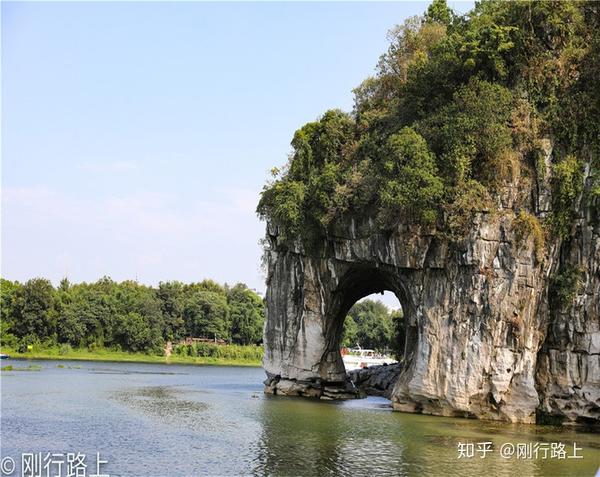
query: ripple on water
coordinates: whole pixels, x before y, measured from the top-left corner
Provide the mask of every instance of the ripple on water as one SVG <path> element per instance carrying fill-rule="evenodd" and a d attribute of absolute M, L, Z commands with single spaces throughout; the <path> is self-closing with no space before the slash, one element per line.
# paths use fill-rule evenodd
<path fill-rule="evenodd" d="M 174 424 L 185 427 L 191 430 L 198 430 L 206 424 L 203 415 L 210 407 L 208 403 L 189 399 L 183 399 L 181 395 L 186 394 L 185 390 L 175 388 L 171 386 L 144 386 L 112 392 L 110 397 L 120 403 L 136 411 L 142 412 L 163 423 Z"/>

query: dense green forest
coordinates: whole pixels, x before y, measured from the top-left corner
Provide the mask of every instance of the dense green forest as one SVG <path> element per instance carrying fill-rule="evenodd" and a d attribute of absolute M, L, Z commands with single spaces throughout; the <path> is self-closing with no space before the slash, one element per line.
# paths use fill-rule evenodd
<path fill-rule="evenodd" d="M 94 283 L 73 284 L 64 278 L 56 289 L 47 279 L 38 278 L 22 283 L 0 279 L 1 330 L 0 337 L 3 346 L 24 351 L 30 343 L 45 348 L 61 345 L 92 350 L 101 348 L 162 354 L 166 341 L 178 342 L 187 337 L 203 337 L 240 345 L 256 345 L 261 343 L 265 312 L 262 298 L 242 283 L 233 286 L 221 285 L 211 280 L 188 284 L 175 281 L 162 282 L 155 288 L 132 281 L 115 282 L 109 278 L 103 278 Z M 384 349 L 394 349 L 400 313 L 390 311 L 381 302 L 365 300 L 353 306 L 347 317 L 344 345 Z M 211 356 L 219 351 L 199 342 L 191 346 L 176 347 L 174 351 L 179 355 Z"/>
<path fill-rule="evenodd" d="M 1 279 L 2 345 L 24 349 L 34 343 L 46 346 L 66 344 L 79 348 L 109 347 L 123 350 L 162 353 L 166 341 L 178 341 L 187 336 L 213 338 L 236 344 L 259 344 L 262 340 L 262 329 L 264 321 L 263 299 L 243 284 L 224 286 L 210 280 L 189 284 L 173 281 L 160 283 L 156 289 L 133 281 L 116 282 L 106 277 L 94 283 L 72 284 L 65 278 L 56 289 L 47 279 L 37 278 L 23 283 Z"/>
<path fill-rule="evenodd" d="M 599 196 L 600 100 L 600 2 L 537 1 L 533 2 L 481 1 L 465 16 L 456 15 L 443 0 L 435 0 L 422 17 L 412 17 L 389 33 L 390 47 L 379 59 L 376 75 L 367 79 L 355 89 L 355 106 L 351 114 L 332 109 L 297 131 L 292 140 L 293 151 L 285 168 L 273 170 L 273 178 L 264 188 L 257 212 L 279 228 L 281 240 L 295 241 L 299 236 L 306 246 L 317 245 L 320 237 L 326 237 L 336 221 L 348 214 L 375 217 L 381 230 L 391 229 L 401 220 L 412 222 L 450 240 L 458 240 L 468 232 L 474 212 L 496 210 L 498 192 L 517 177 L 530 182 L 545 178 L 544 143 L 552 142 L 553 211 L 542 220 L 527 212 L 528 204 L 515 220 L 522 233 L 534 236 L 539 257 L 544 254 L 545 236 L 566 237 L 571 233 L 575 200 L 582 191 L 586 169 L 596 184 L 587 191 L 589 201 Z"/>

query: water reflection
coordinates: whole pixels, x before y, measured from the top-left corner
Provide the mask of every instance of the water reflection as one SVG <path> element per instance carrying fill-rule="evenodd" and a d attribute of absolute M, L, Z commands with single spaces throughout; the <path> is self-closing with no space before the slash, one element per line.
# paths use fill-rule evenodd
<path fill-rule="evenodd" d="M 447 476 L 458 475 L 483 475 L 511 477 L 515 475 L 539 476 L 594 475 L 600 463 L 600 437 L 596 434 L 577 433 L 556 428 L 412 415 L 382 411 L 377 402 L 366 402 L 367 407 L 361 408 L 355 404 L 341 403 L 327 403 L 289 398 L 271 397 L 263 401 L 260 414 L 262 428 L 253 475 L 393 475 L 398 476 L 431 475 Z M 563 442 L 568 450 L 575 440 L 585 459 L 522 459 L 501 457 L 500 448 L 505 443 L 542 443 Z M 471 459 L 458 458 L 458 446 L 460 442 L 469 443 L 490 442 L 484 459 L 477 450 Z"/>
<path fill-rule="evenodd" d="M 345 435 L 345 426 L 334 406 L 316 401 L 307 402 L 302 399 L 267 397 L 262 400 L 260 417 L 262 429 L 254 473 L 256 475 L 272 474 L 277 475 L 329 475 L 340 467 L 341 440 Z"/>
<path fill-rule="evenodd" d="M 417 464 L 420 458 L 415 459 L 423 449 L 411 437 L 413 429 L 407 425 L 391 432 L 391 427 L 385 422 L 390 418 L 396 422 L 395 415 L 388 410 L 382 410 L 378 402 L 372 402 L 370 408 L 360 408 L 354 403 L 334 403 L 274 397 L 266 399 L 262 408 L 262 424 L 261 443 L 255 475 L 393 475 L 400 476 L 430 468 L 430 466 Z"/>

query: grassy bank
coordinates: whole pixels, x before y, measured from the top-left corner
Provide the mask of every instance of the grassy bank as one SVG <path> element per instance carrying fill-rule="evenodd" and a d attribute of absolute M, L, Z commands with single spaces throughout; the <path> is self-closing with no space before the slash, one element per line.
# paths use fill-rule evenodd
<path fill-rule="evenodd" d="M 31 351 L 21 352 L 6 347 L 2 347 L 2 353 L 9 354 L 11 358 L 51 360 L 73 360 L 154 363 L 173 364 L 217 365 L 238 366 L 261 366 L 262 348 L 254 346 L 225 345 L 227 346 L 210 346 L 203 356 L 198 356 L 194 349 L 190 347 L 177 347 L 174 353 L 169 357 L 138 352 L 129 352 L 100 348 L 93 350 L 85 349 L 68 349 L 56 347 L 48 348 L 35 348 Z"/>

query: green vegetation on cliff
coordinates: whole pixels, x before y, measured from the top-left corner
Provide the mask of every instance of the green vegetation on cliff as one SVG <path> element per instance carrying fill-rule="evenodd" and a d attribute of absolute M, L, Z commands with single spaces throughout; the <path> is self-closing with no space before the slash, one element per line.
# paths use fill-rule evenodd
<path fill-rule="evenodd" d="M 382 231 L 393 227 L 399 220 L 420 224 L 451 238 L 461 237 L 468 229 L 474 212 L 494 209 L 499 191 L 520 176 L 542 179 L 546 170 L 540 143 L 549 137 L 552 141 L 553 209 L 547 225 L 553 235 L 568 236 L 575 202 L 582 190 L 584 164 L 589 164 L 592 179 L 598 182 L 600 138 L 600 93 L 596 85 L 600 72 L 600 4 L 593 2 L 522 2 L 482 1 L 466 16 L 456 16 L 442 0 L 434 0 L 423 17 L 411 18 L 390 32 L 390 46 L 377 63 L 377 72 L 355 89 L 355 107 L 351 113 L 330 109 L 319 120 L 306 124 L 293 135 L 291 159 L 282 170 L 275 169 L 273 180 L 264 188 L 257 212 L 277 226 L 284 241 L 300 238 L 307 244 L 327 235 L 333 222 L 346 215 L 375 216 Z M 522 232 L 533 233 L 537 249 L 544 241 L 539 225 L 521 215 Z"/>
<path fill-rule="evenodd" d="M 521 210 L 514 221 L 515 232 L 517 241 L 519 245 L 531 236 L 533 239 L 535 257 L 538 262 L 542 261 L 545 244 L 545 234 L 539 221 L 536 216 L 525 211 Z"/>

